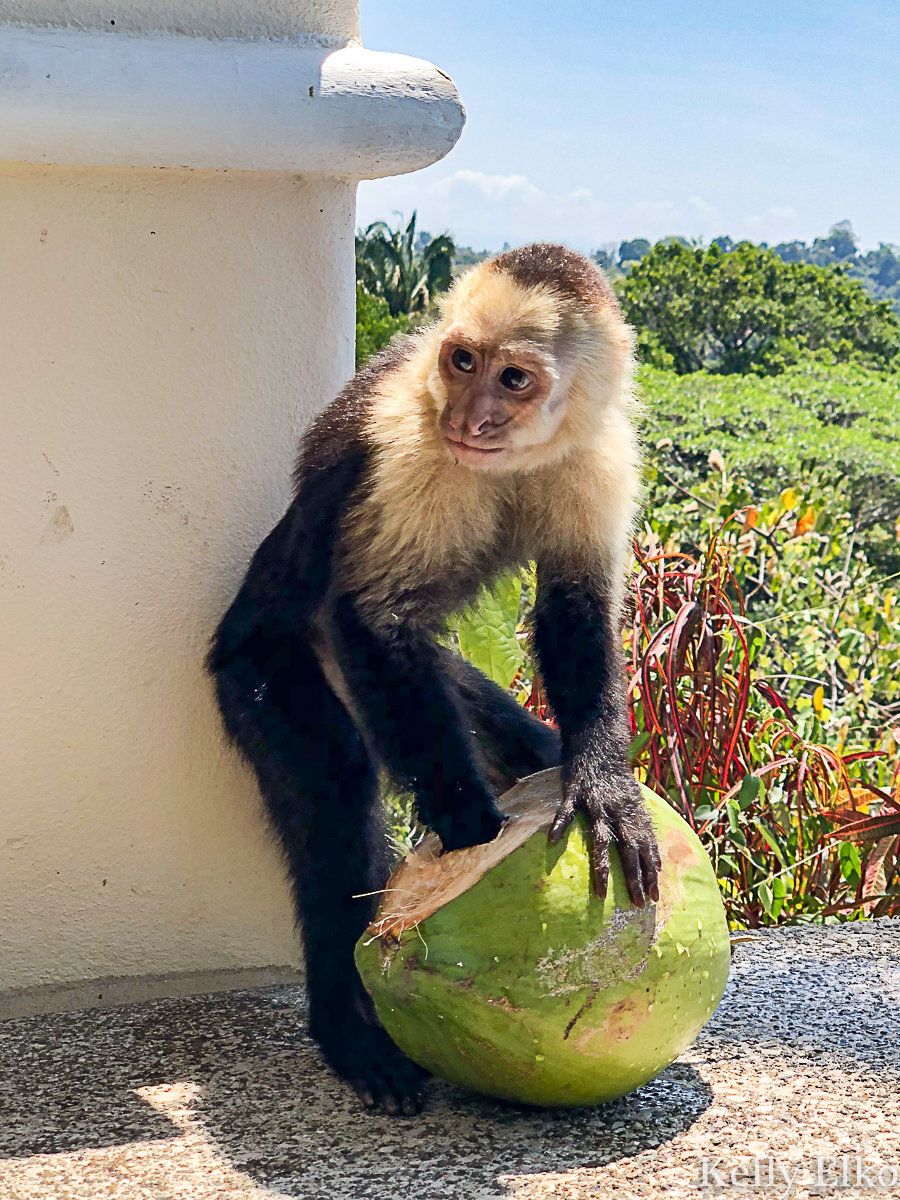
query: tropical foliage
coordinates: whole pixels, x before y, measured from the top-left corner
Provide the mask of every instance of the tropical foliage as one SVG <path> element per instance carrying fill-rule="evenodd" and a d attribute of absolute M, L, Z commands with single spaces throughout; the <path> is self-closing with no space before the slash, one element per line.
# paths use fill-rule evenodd
<path fill-rule="evenodd" d="M 767 924 L 900 913 L 900 628 L 898 591 L 856 593 L 841 580 L 830 597 L 824 622 L 820 606 L 778 609 L 785 619 L 754 618 L 740 582 L 758 583 L 753 539 L 771 539 L 780 552 L 763 574 L 793 573 L 796 558 L 815 545 L 815 536 L 788 496 L 762 510 L 747 509 L 713 522 L 696 556 L 662 545 L 650 524 L 636 543 L 631 580 L 631 614 L 623 644 L 632 737 L 631 758 L 639 776 L 680 810 L 709 849 L 733 926 L 752 928 Z M 499 683 L 507 684 L 541 717 L 552 719 L 526 655 L 511 682 L 510 633 L 526 642 L 531 580 L 519 591 L 507 583 L 461 618 L 460 649 Z M 805 660 L 796 664 L 780 636 L 817 639 L 824 625 L 832 645 L 824 659 L 844 673 L 838 685 L 835 673 Z"/>
<path fill-rule="evenodd" d="M 645 440 L 655 469 L 649 482 L 648 508 L 659 517 L 670 509 L 682 530 L 688 526 L 681 513 L 694 482 L 705 477 L 711 454 L 727 463 L 730 473 L 746 480 L 747 502 L 758 503 L 789 488 L 815 495 L 831 514 L 846 511 L 850 520 L 843 525 L 853 542 L 852 555 L 861 551 L 869 564 L 886 577 L 900 573 L 900 541 L 896 527 L 900 516 L 900 377 L 846 365 L 828 368 L 820 364 L 808 363 L 790 368 L 777 377 L 721 376 L 700 372 L 685 376 L 644 366 L 638 374 L 644 403 Z M 697 500 L 698 520 L 704 505 Z"/>
<path fill-rule="evenodd" d="M 391 315 L 387 302 L 380 297 L 371 295 L 357 283 L 356 294 L 356 363 L 357 369 L 374 354 L 386 346 L 395 334 L 405 332 L 409 327 L 409 318 L 405 313 L 395 317 Z"/>
<path fill-rule="evenodd" d="M 416 237 L 416 216 L 414 212 L 405 228 L 399 226 L 395 229 L 382 220 L 374 222 L 356 236 L 356 266 L 357 282 L 366 294 L 386 301 L 391 318 L 426 312 L 436 296 L 449 287 L 455 248 L 452 240 L 448 235 Z"/>

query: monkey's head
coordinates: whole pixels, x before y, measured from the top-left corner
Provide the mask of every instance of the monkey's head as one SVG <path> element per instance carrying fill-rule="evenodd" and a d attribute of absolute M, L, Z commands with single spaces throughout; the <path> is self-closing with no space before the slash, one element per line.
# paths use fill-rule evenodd
<path fill-rule="evenodd" d="M 456 282 L 444 302 L 442 319 L 434 332 L 436 352 L 428 386 L 437 408 L 439 432 L 447 451 L 456 461 L 474 469 L 497 471 L 521 470 L 558 459 L 573 445 L 588 445 L 602 424 L 602 407 L 622 389 L 617 386 L 630 365 L 632 340 L 611 288 L 603 273 L 585 258 L 559 245 L 536 244 L 505 253 L 476 267 Z"/>

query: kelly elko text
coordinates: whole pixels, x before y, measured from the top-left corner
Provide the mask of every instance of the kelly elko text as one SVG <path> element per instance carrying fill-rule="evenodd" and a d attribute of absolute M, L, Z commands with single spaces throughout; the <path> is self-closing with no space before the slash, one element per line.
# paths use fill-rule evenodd
<path fill-rule="evenodd" d="M 746 1192 L 763 1192 L 789 1196 L 801 1189 L 815 1195 L 846 1193 L 870 1194 L 877 1193 L 900 1193 L 900 1163 L 876 1162 L 858 1155 L 846 1154 L 832 1157 L 818 1156 L 810 1160 L 782 1160 L 772 1156 L 747 1158 L 730 1164 L 720 1157 L 705 1157 L 699 1160 L 693 1182 L 700 1190 L 715 1193 L 731 1190 Z"/>

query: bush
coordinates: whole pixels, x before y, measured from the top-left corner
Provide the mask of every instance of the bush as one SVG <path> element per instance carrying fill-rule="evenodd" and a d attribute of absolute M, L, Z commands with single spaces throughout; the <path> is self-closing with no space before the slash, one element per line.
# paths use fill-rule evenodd
<path fill-rule="evenodd" d="M 372 296 L 357 284 L 356 293 L 356 347 L 355 356 L 357 369 L 388 343 L 395 334 L 405 332 L 409 326 L 409 319 L 404 315 L 392 317 L 387 303 L 383 298 Z"/>
<path fill-rule="evenodd" d="M 666 509 L 649 515 L 639 539 L 643 554 L 681 555 L 692 561 L 703 558 L 711 537 L 728 561 L 729 581 L 744 618 L 753 628 L 756 667 L 765 681 L 778 689 L 788 715 L 801 724 L 813 711 L 832 742 L 844 740 L 851 728 L 856 741 L 876 745 L 886 725 L 900 722 L 900 583 L 887 584 L 854 548 L 846 514 L 832 512 L 813 493 L 803 496 L 789 487 L 776 499 L 757 506 L 747 503 L 747 490 L 738 479 L 724 488 L 717 473 L 694 490 L 705 506 L 697 513 Z"/>
<path fill-rule="evenodd" d="M 645 362 L 684 374 L 705 370 L 726 374 L 740 373 L 777 374 L 812 352 L 828 362 L 856 362 L 880 369 L 894 369 L 900 354 L 900 324 L 886 301 L 876 301 L 838 268 L 786 262 L 774 252 L 744 241 L 726 253 L 716 244 L 704 249 L 673 240 L 655 245 L 616 285 L 626 318 L 638 329 L 639 350 Z"/>
<path fill-rule="evenodd" d="M 784 523 L 782 501 L 762 517 L 754 510 L 714 522 L 697 557 L 661 548 L 650 535 L 647 548 L 636 547 L 636 567 L 632 578 L 633 617 L 626 635 L 633 759 L 641 777 L 682 812 L 709 849 L 732 924 L 744 927 L 873 914 L 900 914 L 900 790 L 888 791 L 898 780 L 889 763 L 898 750 L 891 734 L 879 739 L 882 745 L 847 746 L 848 721 L 838 727 L 824 700 L 829 682 L 774 671 L 785 653 L 770 625 L 748 615 L 740 581 L 759 586 L 755 572 L 744 567 L 753 549 L 747 538 L 766 538 L 765 551 L 812 544 L 803 519 Z M 859 684 L 870 661 L 879 659 L 884 683 L 896 702 L 899 695 L 900 627 L 894 593 L 865 599 L 875 610 L 870 646 L 847 645 L 842 669 Z M 807 611 L 803 628 L 816 633 L 829 624 L 839 648 L 843 634 L 852 637 L 859 623 L 841 607 L 852 593 L 839 587 L 828 603 L 827 621 L 812 626 Z M 816 686 L 804 711 L 796 699 L 796 683 Z M 801 616 L 777 597 L 778 612 Z M 880 712 L 882 726 L 891 711 Z"/>

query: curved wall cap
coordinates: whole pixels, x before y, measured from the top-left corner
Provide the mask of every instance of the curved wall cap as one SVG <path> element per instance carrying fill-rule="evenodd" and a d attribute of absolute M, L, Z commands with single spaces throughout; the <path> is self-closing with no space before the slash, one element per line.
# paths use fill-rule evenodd
<path fill-rule="evenodd" d="M 87 31 L 27 29 L 7 26 L 0 41 L 0 158 L 7 161 L 52 164 L 321 172 L 359 179 L 383 177 L 421 169 L 448 154 L 460 135 L 466 115 L 452 80 L 432 64 L 402 55 L 369 51 L 353 41 L 337 49 L 321 45 L 321 39 L 212 40 L 161 34 L 134 35 Z"/>

